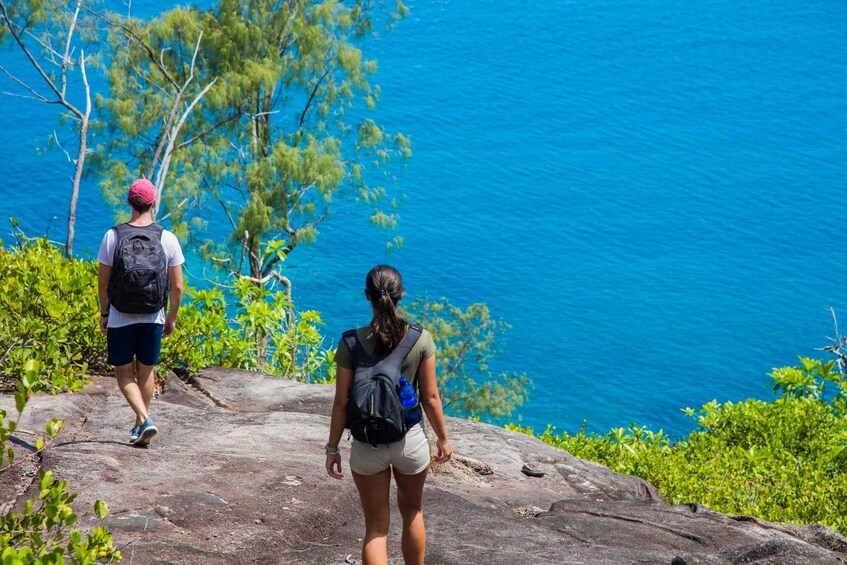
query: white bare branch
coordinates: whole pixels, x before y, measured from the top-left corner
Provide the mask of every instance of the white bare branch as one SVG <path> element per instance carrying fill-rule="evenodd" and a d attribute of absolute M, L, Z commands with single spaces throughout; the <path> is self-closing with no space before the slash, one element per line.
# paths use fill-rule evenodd
<path fill-rule="evenodd" d="M 182 114 L 179 121 L 168 133 L 168 146 L 165 152 L 161 168 L 157 171 L 156 182 L 157 196 L 154 211 L 158 211 L 160 206 L 164 183 L 178 135 L 189 115 L 194 108 L 217 80 L 216 76 L 212 81 L 203 88 L 195 97 Z M 188 86 L 187 81 L 184 88 Z"/>
<path fill-rule="evenodd" d="M 66 95 L 67 81 L 67 72 L 68 66 L 71 62 L 70 58 L 72 38 L 77 24 L 79 13 L 81 8 L 82 0 L 77 0 L 76 7 L 68 30 L 68 34 L 64 52 L 62 59 L 61 70 L 62 78 L 61 97 L 64 99 Z"/>
<path fill-rule="evenodd" d="M 160 222 L 167 220 L 173 213 L 174 211 L 178 210 L 183 207 L 188 203 L 189 199 L 187 196 L 185 199 L 184 199 L 175 206 L 174 207 L 169 213 L 159 219 Z"/>
<path fill-rule="evenodd" d="M 56 130 L 55 129 L 53 133 L 54 135 L 54 139 L 57 145 L 62 152 L 64 152 L 69 163 L 70 163 L 74 162 L 69 153 L 64 147 L 58 137 Z"/>
<path fill-rule="evenodd" d="M 86 109 L 84 114 L 86 122 L 87 122 L 90 116 L 91 111 L 92 107 L 91 99 L 90 86 L 87 75 L 85 63 L 85 55 L 84 50 L 81 50 L 80 62 L 81 68 L 81 74 L 83 81 L 86 98 Z"/>

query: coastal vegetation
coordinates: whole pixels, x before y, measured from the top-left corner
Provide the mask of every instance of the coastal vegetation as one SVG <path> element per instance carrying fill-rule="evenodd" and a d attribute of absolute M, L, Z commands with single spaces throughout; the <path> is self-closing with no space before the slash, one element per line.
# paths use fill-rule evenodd
<path fill-rule="evenodd" d="M 836 362 L 802 358 L 798 366 L 775 369 L 770 375 L 777 398 L 771 401 L 710 402 L 698 410 L 685 410 L 697 423 L 691 435 L 674 439 L 636 424 L 605 433 L 558 433 L 551 427 L 541 433 L 509 424 L 510 429 L 527 433 L 582 458 L 598 461 L 615 471 L 639 476 L 656 486 L 673 503 L 700 503 L 720 512 L 744 514 L 779 522 L 822 523 L 847 534 L 847 477 L 847 381 Z M 20 237 L 11 247 L 0 250 L 0 344 L 0 373 L 14 380 L 21 411 L 32 393 L 81 389 L 90 374 L 104 368 L 105 341 L 96 328 L 96 269 L 93 262 L 64 258 L 58 248 L 45 240 Z M 177 371 L 196 371 L 208 364 L 257 370 L 307 382 L 332 382 L 333 350 L 325 347 L 318 312 L 297 312 L 294 326 L 287 326 L 287 295 L 241 280 L 229 296 L 217 288 L 192 291 L 174 335 L 163 343 L 163 366 Z M 411 300 L 407 313 L 429 326 L 439 346 L 439 379 L 448 413 L 499 421 L 510 416 L 532 387 L 527 375 L 507 373 L 493 377 L 488 368 L 504 323 L 494 320 L 485 305 L 472 305 L 463 310 L 444 300 L 432 301 Z M 256 341 L 257 333 L 268 336 L 268 341 Z"/>
<path fill-rule="evenodd" d="M 104 15 L 110 49 L 109 92 L 98 105 L 108 126 L 108 142 L 99 153 L 100 181 L 109 197 L 120 202 L 130 178 L 143 174 L 154 180 L 158 190 L 157 218 L 167 219 L 175 232 L 200 250 L 203 256 L 226 273 L 260 284 L 277 281 L 290 290 L 290 282 L 282 270 L 285 259 L 298 245 L 312 242 L 339 200 L 358 200 L 371 210 L 371 221 L 386 228 L 396 224 L 380 167 L 394 157 L 410 155 L 409 141 L 402 135 L 389 133 L 368 115 L 379 99 L 379 87 L 371 81 L 378 65 L 362 51 L 377 27 L 384 28 L 406 11 L 401 2 L 393 12 L 381 4 L 363 0 L 347 3 L 307 0 L 281 1 L 219 0 L 206 9 L 176 8 L 148 20 L 112 13 Z M 377 202 L 387 202 L 388 210 L 379 209 Z"/>
<path fill-rule="evenodd" d="M 645 478 L 674 504 L 699 503 L 722 513 L 751 515 L 768 521 L 825 524 L 847 535 L 847 378 L 836 366 L 836 362 L 800 357 L 800 365 L 775 369 L 770 374 L 772 385 L 779 397 L 771 401 L 751 399 L 736 403 L 711 401 L 698 411 L 686 408 L 686 413 L 697 421 L 696 428 L 686 437 L 673 441 L 661 431 L 655 432 L 635 424 L 627 428 L 616 428 L 605 434 L 586 434 L 584 427 L 576 434 L 558 433 L 552 427 L 537 435 L 530 428 L 508 427 L 537 437 L 578 457 L 599 462 L 615 471 Z"/>
<path fill-rule="evenodd" d="M 0 563 L 11 565 L 44 565 L 70 563 L 81 565 L 121 561 L 121 553 L 113 544 L 112 535 L 105 526 L 91 527 L 86 533 L 74 527 L 79 518 L 71 506 L 77 495 L 69 490 L 68 482 L 54 478 L 52 471 L 39 469 L 36 494 L 24 501 L 18 511 L 13 510 L 0 517 Z M 18 422 L 34 391 L 44 388 L 44 365 L 39 361 L 31 359 L 18 369 L 15 394 L 15 416 L 0 409 L 0 473 L 7 472 L 24 459 L 16 457 L 16 451 L 10 444 L 10 437 L 18 431 Z M 37 457 L 61 432 L 64 422 L 53 418 L 46 424 L 44 433 L 30 443 L 17 439 L 16 444 L 23 444 L 28 451 L 27 457 Z M 92 509 L 101 522 L 110 511 L 105 501 L 97 500 Z M 27 438 L 40 435 L 27 431 Z M 0 371 L 4 370 L 0 359 Z"/>
<path fill-rule="evenodd" d="M 11 3 L 0 0 L 0 45 L 13 47 L 8 56 L 20 58 L 23 67 L 0 65 L 12 88 L 2 93 L 60 108 L 62 124 L 74 133 L 68 141 L 54 132 L 47 144 L 60 147 L 56 156 L 73 164 L 65 255 L 72 257 L 76 209 L 83 179 L 93 179 L 120 214 L 126 187 L 134 178 L 149 177 L 158 191 L 153 215 L 227 276 L 245 277 L 257 284 L 280 283 L 290 295 L 290 282 L 283 269 L 286 258 L 297 246 L 315 241 L 320 227 L 340 202 L 360 202 L 374 225 L 389 229 L 397 225 L 396 198 L 389 198 L 387 184 L 392 178 L 384 164 L 411 155 L 409 140 L 403 134 L 388 132 L 370 116 L 381 91 L 373 79 L 378 65 L 363 52 L 369 41 L 405 15 L 405 5 L 370 2 L 218 0 L 205 7 L 176 7 L 150 18 L 136 17 L 131 6 L 119 13 L 99 0 L 29 0 Z M 387 245 L 396 246 L 402 242 L 397 235 Z"/>
<path fill-rule="evenodd" d="M 67 221 L 67 233 L 64 249 L 66 257 L 72 257 L 75 235 L 76 214 L 82 181 L 89 168 L 89 134 L 92 120 L 93 100 L 89 74 L 97 70 L 97 56 L 91 52 L 91 46 L 96 44 L 97 29 L 96 20 L 89 11 L 95 4 L 78 1 L 71 6 L 64 0 L 47 0 L 17 1 L 0 0 L 0 44 L 9 43 L 24 57 L 33 72 L 12 73 L 2 64 L 0 68 L 16 85 L 18 93 L 3 92 L 37 102 L 62 108 L 62 121 L 73 130 L 76 146 L 66 150 L 56 131 L 48 143 L 57 145 L 66 155 L 68 163 L 73 165 Z"/>

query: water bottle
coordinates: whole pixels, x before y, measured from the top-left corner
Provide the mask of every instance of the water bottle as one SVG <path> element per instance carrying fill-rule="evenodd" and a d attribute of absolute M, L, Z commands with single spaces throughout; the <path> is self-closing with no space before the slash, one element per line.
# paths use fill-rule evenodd
<path fill-rule="evenodd" d="M 421 421 L 422 417 L 422 413 L 420 405 L 413 386 L 409 383 L 405 377 L 401 376 L 399 382 L 398 395 L 404 408 L 406 418 L 407 428 L 410 428 Z"/>

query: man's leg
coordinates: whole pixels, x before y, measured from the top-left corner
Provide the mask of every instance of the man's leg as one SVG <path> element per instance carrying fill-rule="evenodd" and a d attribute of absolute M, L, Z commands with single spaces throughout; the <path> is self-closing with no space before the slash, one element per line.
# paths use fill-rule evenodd
<path fill-rule="evenodd" d="M 116 375 L 119 388 L 135 413 L 135 427 L 139 426 L 147 417 L 148 407 L 144 400 L 143 394 L 135 379 L 135 372 L 136 328 L 132 325 L 108 329 L 107 336 L 108 362 L 115 367 Z"/>
<path fill-rule="evenodd" d="M 145 416 L 138 430 L 139 435 L 132 445 L 147 446 L 154 436 L 159 432 L 149 415 L 149 409 L 153 394 L 155 384 L 153 375 L 155 366 L 159 359 L 163 328 L 163 324 L 146 323 L 137 325 L 136 374 L 136 380 L 142 400 L 145 405 Z"/>
<path fill-rule="evenodd" d="M 151 365 L 146 365 L 136 359 L 135 369 L 136 375 L 136 379 L 143 401 L 145 408 L 145 413 L 149 414 L 150 406 L 154 393 L 155 381 L 154 374 L 155 366 Z M 136 426 L 142 425 L 144 419 L 136 422 Z"/>
<path fill-rule="evenodd" d="M 145 413 L 149 413 L 150 407 L 154 392 L 155 384 L 154 372 L 155 366 L 159 361 L 162 337 L 163 324 L 139 324 L 136 354 L 136 381 L 139 387 L 146 408 Z M 143 420 L 137 424 L 142 424 Z"/>
<path fill-rule="evenodd" d="M 136 428 L 147 418 L 149 402 L 145 402 L 142 390 L 136 381 L 135 374 L 135 361 L 127 364 L 115 367 L 118 384 L 120 389 L 136 416 Z"/>

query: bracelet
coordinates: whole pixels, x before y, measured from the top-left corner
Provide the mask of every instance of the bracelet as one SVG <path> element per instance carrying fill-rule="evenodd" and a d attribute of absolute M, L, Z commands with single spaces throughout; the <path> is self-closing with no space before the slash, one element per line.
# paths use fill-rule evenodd
<path fill-rule="evenodd" d="M 101 313 L 101 317 L 109 317 L 109 312 L 105 312 L 107 313 Z"/>
<path fill-rule="evenodd" d="M 336 447 L 331 449 L 328 441 L 325 445 L 325 451 L 327 456 L 333 456 L 340 455 L 340 447 L 336 446 Z"/>

